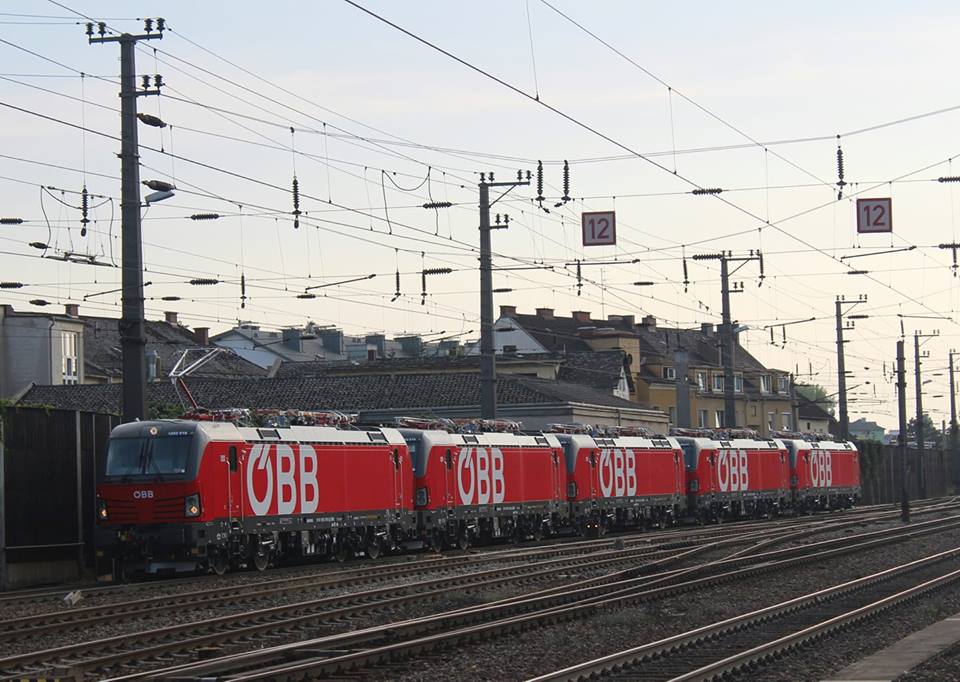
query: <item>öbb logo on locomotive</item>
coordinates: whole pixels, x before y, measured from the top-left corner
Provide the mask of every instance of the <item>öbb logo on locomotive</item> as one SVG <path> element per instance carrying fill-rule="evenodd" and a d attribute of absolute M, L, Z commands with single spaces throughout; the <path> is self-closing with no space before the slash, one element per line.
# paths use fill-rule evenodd
<path fill-rule="evenodd" d="M 742 492 L 749 489 L 749 460 L 746 450 L 735 450 L 728 449 L 718 451 L 717 476 L 719 487 L 722 492 Z"/>
<path fill-rule="evenodd" d="M 152 499 L 154 496 L 154 490 L 135 490 L 133 493 L 133 497 L 136 499 Z"/>
<path fill-rule="evenodd" d="M 600 454 L 599 469 L 600 488 L 604 497 L 631 497 L 637 494 L 636 454 L 631 449 L 603 449 Z"/>
<path fill-rule="evenodd" d="M 809 464 L 810 469 L 811 485 L 818 487 L 830 487 L 833 483 L 833 460 L 832 453 L 825 450 L 815 450 L 810 453 Z"/>
<path fill-rule="evenodd" d="M 257 444 L 252 447 L 246 465 L 246 484 L 249 503 L 255 515 L 262 516 L 271 514 L 284 515 L 296 513 L 305 514 L 315 512 L 319 506 L 318 461 L 316 450 L 310 445 L 290 445 L 282 444 Z"/>
<path fill-rule="evenodd" d="M 460 450 L 457 472 L 458 489 L 462 503 L 469 505 L 475 504 L 482 505 L 491 503 L 498 504 L 503 502 L 505 498 L 504 455 L 500 448 L 487 449 L 482 447 L 468 448 Z"/>

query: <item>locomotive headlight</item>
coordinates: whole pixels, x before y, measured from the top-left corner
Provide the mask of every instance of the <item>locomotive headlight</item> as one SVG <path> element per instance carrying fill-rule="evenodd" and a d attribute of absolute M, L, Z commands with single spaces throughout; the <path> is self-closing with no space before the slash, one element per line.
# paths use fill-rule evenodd
<path fill-rule="evenodd" d="M 99 519 L 104 521 L 108 519 L 109 514 L 108 513 L 107 500 L 98 497 L 97 501 L 97 505 L 98 509 L 97 513 Z"/>
<path fill-rule="evenodd" d="M 201 510 L 200 495 L 197 493 L 185 497 L 185 505 L 184 512 L 186 517 L 190 518 L 200 516 Z"/>

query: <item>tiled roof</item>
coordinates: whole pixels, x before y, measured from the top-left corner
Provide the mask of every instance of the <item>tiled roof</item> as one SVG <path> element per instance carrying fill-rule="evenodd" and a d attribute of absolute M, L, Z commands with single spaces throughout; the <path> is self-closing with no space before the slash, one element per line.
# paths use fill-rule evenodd
<path fill-rule="evenodd" d="M 119 319 L 83 316 L 78 319 L 84 323 L 84 357 L 86 374 L 118 379 L 122 374 L 119 325 Z M 161 376 L 165 376 L 175 364 L 184 350 L 200 347 L 192 331 L 182 326 L 162 321 L 147 320 L 145 324 L 146 352 L 156 351 L 160 359 Z M 229 352 L 221 352 L 197 370 L 193 375 L 200 377 L 224 377 L 237 378 L 266 376 L 265 370 Z"/>
<path fill-rule="evenodd" d="M 622 375 L 626 375 L 629 388 L 633 391 L 633 382 L 629 372 L 624 373 L 624 361 L 626 354 L 624 350 L 610 350 L 604 351 L 573 352 L 567 354 L 561 367 L 558 376 L 560 380 L 589 386 L 608 391 L 616 390 Z"/>
<path fill-rule="evenodd" d="M 809 400 L 801 397 L 798 400 L 798 414 L 800 419 L 819 420 L 824 420 L 831 421 L 834 419 L 832 415 L 815 402 Z"/>
<path fill-rule="evenodd" d="M 543 318 L 537 315 L 516 313 L 508 316 L 549 351 L 563 351 L 570 353 L 592 350 L 586 340 L 592 335 L 602 335 L 611 333 L 628 334 L 638 338 L 644 355 L 661 358 L 668 364 L 672 364 L 675 351 L 682 348 L 688 351 L 690 366 L 720 367 L 719 346 L 720 337 L 716 332 L 706 333 L 702 329 L 652 328 L 642 324 L 630 324 L 621 319 L 581 321 L 570 317 Z M 738 343 L 736 350 L 737 370 L 762 371 L 768 369 Z"/>
<path fill-rule="evenodd" d="M 438 407 L 479 405 L 480 375 L 473 373 L 431 374 L 359 375 L 261 379 L 215 379 L 191 377 L 186 381 L 198 403 L 209 408 L 242 407 L 246 408 L 327 409 L 350 411 L 405 408 L 416 409 Z M 639 406 L 603 391 L 579 384 L 522 377 L 498 377 L 497 392 L 498 403 L 504 405 L 565 402 L 573 402 L 632 409 Z M 35 386 L 21 399 L 22 403 L 41 404 L 63 409 L 119 413 L 121 401 L 121 384 L 97 385 Z M 148 385 L 148 402 L 153 403 L 177 403 L 176 393 L 169 382 L 154 382 Z"/>
<path fill-rule="evenodd" d="M 588 351 L 592 349 L 578 334 L 580 328 L 591 325 L 569 318 L 558 317 L 551 319 L 544 319 L 536 315 L 522 314 L 516 314 L 511 316 L 526 331 L 549 352 L 563 352 L 567 353 Z M 507 326 L 501 323 L 501 327 Z"/>

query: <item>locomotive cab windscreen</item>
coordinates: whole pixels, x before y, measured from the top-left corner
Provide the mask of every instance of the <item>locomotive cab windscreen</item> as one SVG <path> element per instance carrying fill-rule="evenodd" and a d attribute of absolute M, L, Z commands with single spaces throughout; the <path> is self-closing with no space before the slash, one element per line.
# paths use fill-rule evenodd
<path fill-rule="evenodd" d="M 199 464 L 197 434 L 194 425 L 171 422 L 140 423 L 136 422 L 118 427 L 110 437 L 104 473 L 107 482 L 157 480 L 188 480 L 196 477 L 196 471 Z"/>

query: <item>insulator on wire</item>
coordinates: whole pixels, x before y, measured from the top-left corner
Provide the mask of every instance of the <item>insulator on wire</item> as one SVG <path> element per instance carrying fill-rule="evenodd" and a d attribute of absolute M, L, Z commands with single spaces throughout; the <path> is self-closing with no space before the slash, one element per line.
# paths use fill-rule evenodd
<path fill-rule="evenodd" d="M 177 188 L 171 183 L 160 180 L 148 180 L 141 183 L 150 189 L 157 191 L 172 191 Z"/>
<path fill-rule="evenodd" d="M 696 188 L 691 191 L 691 194 L 699 196 L 702 195 L 714 195 L 719 194 L 723 192 L 723 188 Z"/>
<path fill-rule="evenodd" d="M 292 213 L 294 217 L 294 222 L 293 224 L 295 229 L 299 229 L 299 216 L 301 215 L 300 206 L 300 198 L 298 178 L 294 174 L 292 182 L 292 189 L 293 205 L 294 209 Z"/>
<path fill-rule="evenodd" d="M 936 180 L 940 183 L 951 183 L 960 182 L 960 176 L 944 176 L 940 177 Z"/>
<path fill-rule="evenodd" d="M 179 296 L 169 295 L 171 296 L 165 296 L 161 297 L 162 302 L 163 301 L 178 301 L 182 300 L 180 296 Z"/>
<path fill-rule="evenodd" d="M 544 199 L 543 192 L 543 186 L 544 182 L 543 175 L 543 165 L 542 161 L 538 160 L 537 171 L 537 195 L 536 200 L 541 205 Z"/>
<path fill-rule="evenodd" d="M 582 292 L 583 283 L 582 282 L 581 261 L 578 259 L 576 262 L 577 292 L 577 296 L 581 296 Z"/>
<path fill-rule="evenodd" d="M 25 221 L 21 218 L 0 218 L 0 225 L 18 225 L 23 223 Z"/>
<path fill-rule="evenodd" d="M 241 309 L 245 309 L 246 299 L 247 301 L 246 291 L 245 274 L 241 273 Z"/>
<path fill-rule="evenodd" d="M 214 278 L 196 278 L 194 279 L 190 279 L 188 283 L 195 286 L 204 286 L 215 285 L 219 283 L 219 280 Z"/>
<path fill-rule="evenodd" d="M 197 213 L 191 215 L 190 219 L 195 221 L 214 220 L 221 218 L 220 214 L 214 213 Z"/>
<path fill-rule="evenodd" d="M 836 183 L 838 188 L 838 200 L 842 199 L 843 189 L 847 184 L 844 179 L 844 168 L 843 151 L 839 141 L 839 134 L 838 137 L 838 145 L 836 154 L 837 156 L 837 164 L 838 182 Z"/>
<path fill-rule="evenodd" d="M 0 289 L 17 289 L 21 288 L 25 285 L 20 282 L 0 282 Z"/>
<path fill-rule="evenodd" d="M 688 276 L 688 266 L 686 257 L 684 257 L 682 262 L 683 264 L 683 270 L 684 278 L 683 282 L 684 286 L 684 292 L 687 293 L 688 291 L 688 287 L 690 282 Z"/>
<path fill-rule="evenodd" d="M 29 245 L 30 246 L 37 249 L 45 250 L 49 248 L 49 245 L 43 242 L 36 241 L 34 242 L 30 242 Z"/>
<path fill-rule="evenodd" d="M 568 160 L 564 160 L 563 177 L 563 195 L 562 199 L 565 204 L 572 199 L 569 197 L 570 188 L 570 172 Z"/>
<path fill-rule="evenodd" d="M 32 305 L 39 306 L 44 306 L 51 305 L 49 301 L 42 299 L 33 299 L 28 302 Z"/>
<path fill-rule="evenodd" d="M 758 287 L 761 287 L 765 278 L 764 261 L 762 252 L 758 249 L 756 253 L 759 263 L 759 267 L 760 271 L 759 278 Z"/>
<path fill-rule="evenodd" d="M 83 185 L 81 195 L 81 212 L 82 216 L 80 221 L 82 226 L 80 231 L 81 237 L 85 237 L 87 233 L 87 226 L 90 221 L 88 217 L 89 203 L 89 197 L 87 189 L 85 185 Z"/>
<path fill-rule="evenodd" d="M 421 305 L 425 305 L 426 297 L 427 296 L 426 283 L 427 279 L 426 278 L 427 273 L 424 269 L 421 274 L 422 276 L 422 282 Z"/>
<path fill-rule="evenodd" d="M 317 297 L 315 294 L 306 292 L 308 293 L 302 293 L 297 295 L 296 298 L 299 299 L 314 299 Z"/>
<path fill-rule="evenodd" d="M 395 288 L 396 288 L 394 296 L 391 299 L 391 303 L 399 299 L 401 295 L 400 284 L 400 272 L 398 267 L 395 274 Z"/>
<path fill-rule="evenodd" d="M 136 117 L 143 123 L 152 127 L 165 128 L 168 124 L 157 117 L 147 113 L 139 112 Z"/>
<path fill-rule="evenodd" d="M 425 209 L 432 209 L 449 208 L 453 206 L 452 202 L 446 201 L 441 201 L 437 202 L 428 202 L 423 204 L 422 207 Z"/>

